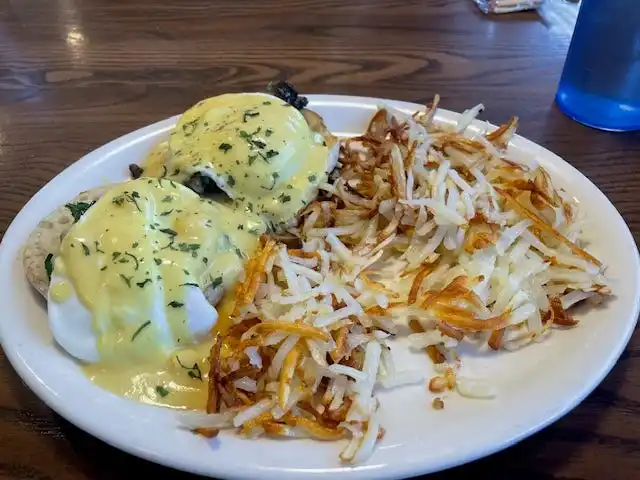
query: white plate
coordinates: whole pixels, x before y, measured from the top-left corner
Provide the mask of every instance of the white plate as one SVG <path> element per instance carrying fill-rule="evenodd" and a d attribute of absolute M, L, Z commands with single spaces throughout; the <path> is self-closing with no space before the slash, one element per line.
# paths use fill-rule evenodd
<path fill-rule="evenodd" d="M 337 456 L 343 444 L 295 440 L 246 440 L 225 432 L 211 442 L 177 428 L 174 412 L 128 401 L 93 386 L 80 372 L 76 363 L 54 345 L 42 303 L 26 282 L 20 260 L 21 247 L 31 230 L 53 207 L 71 199 L 77 192 L 106 182 L 126 179 L 127 164 L 142 159 L 146 151 L 170 130 L 176 116 L 129 134 L 93 151 L 58 175 L 28 202 L 7 231 L 0 249 L 0 336 L 4 350 L 17 372 L 34 392 L 55 411 L 80 428 L 118 448 L 152 461 L 191 472 L 219 477 L 284 479 L 321 478 L 335 473 L 351 479 L 403 477 L 436 471 L 476 459 L 504 448 L 524 438 L 564 415 L 592 391 L 610 370 L 628 342 L 638 316 L 639 260 L 635 243 L 622 218 L 608 200 L 589 180 L 554 154 L 518 136 L 509 148 L 524 161 L 533 156 L 550 171 L 554 181 L 579 199 L 592 222 L 586 227 L 590 251 L 607 265 L 616 297 L 600 308 L 579 313 L 580 327 L 567 331 L 555 331 L 549 340 L 512 353 L 501 352 L 483 356 L 470 352 L 463 357 L 465 373 L 494 378 L 500 394 L 493 400 L 468 400 L 452 394 L 445 399 L 446 409 L 437 412 L 430 407 L 431 396 L 423 385 L 380 393 L 386 435 L 367 464 L 352 467 L 340 465 Z M 361 133 L 381 100 L 335 96 L 311 96 L 311 107 L 323 115 L 331 131 L 345 135 Z M 424 355 L 412 355 L 399 348 L 401 363 L 406 361 L 432 368 Z M 436 119 L 452 124 L 460 115 L 441 109 Z M 409 112 L 419 107 L 399 102 L 387 102 Z"/>

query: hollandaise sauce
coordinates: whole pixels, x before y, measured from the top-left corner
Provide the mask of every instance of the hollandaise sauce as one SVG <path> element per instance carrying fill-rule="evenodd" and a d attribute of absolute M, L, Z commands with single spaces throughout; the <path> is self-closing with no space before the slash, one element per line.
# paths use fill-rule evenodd
<path fill-rule="evenodd" d="M 289 221 L 303 207 L 315 197 L 318 184 L 325 181 L 329 160 L 329 149 L 321 135 L 313 132 L 301 112 L 276 97 L 258 93 L 228 94 L 203 100 L 183 114 L 166 144 L 161 144 L 152 151 L 144 165 L 146 175 L 170 178 L 180 183 L 196 173 L 210 177 L 235 201 L 236 207 L 250 214 L 258 214 L 271 223 L 276 224 Z"/>
<path fill-rule="evenodd" d="M 179 407 L 202 408 L 206 394 L 206 377 L 212 327 L 216 321 L 217 313 L 210 303 L 226 288 L 234 284 L 242 270 L 245 259 L 253 253 L 265 228 L 260 218 L 202 198 L 173 180 L 144 178 L 120 184 L 105 193 L 72 228 L 62 242 L 60 254 L 55 261 L 49 299 L 61 308 L 74 296 L 88 313 L 95 339 L 98 360 L 86 367 L 86 372 L 94 382 L 120 395 L 148 402 Z"/>

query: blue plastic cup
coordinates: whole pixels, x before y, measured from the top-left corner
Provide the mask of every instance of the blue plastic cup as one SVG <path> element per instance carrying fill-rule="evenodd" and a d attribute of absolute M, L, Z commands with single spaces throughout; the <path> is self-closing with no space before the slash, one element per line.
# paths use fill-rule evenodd
<path fill-rule="evenodd" d="M 640 0 L 583 0 L 570 46 L 556 97 L 556 102 L 563 112 L 573 119 L 588 126 L 608 131 L 627 131 L 640 129 Z"/>

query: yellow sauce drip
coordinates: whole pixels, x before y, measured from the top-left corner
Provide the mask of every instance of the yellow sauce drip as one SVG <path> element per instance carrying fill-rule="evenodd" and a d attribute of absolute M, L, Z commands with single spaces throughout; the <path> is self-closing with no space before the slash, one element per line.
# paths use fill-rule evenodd
<path fill-rule="evenodd" d="M 199 339 L 194 337 L 189 328 L 189 289 L 198 288 L 209 292 L 218 287 L 227 289 L 236 283 L 246 258 L 252 255 L 265 228 L 258 217 L 235 211 L 228 206 L 203 199 L 187 188 L 168 180 L 142 178 L 115 186 L 100 198 L 64 238 L 55 267 L 63 269 L 81 303 L 91 314 L 101 362 L 85 368 L 92 380 L 115 393 L 147 402 L 175 406 L 203 406 L 202 395 L 206 396 L 207 359 L 212 336 L 208 333 Z M 200 378 L 194 378 L 191 360 L 181 366 L 175 363 L 176 348 L 195 348 Z M 62 283 L 52 286 L 51 297 L 62 298 L 67 292 Z"/>
<path fill-rule="evenodd" d="M 67 300 L 71 295 L 73 290 L 67 281 L 60 281 L 50 286 L 49 295 L 50 299 L 56 302 L 61 303 Z"/>
<path fill-rule="evenodd" d="M 167 164 L 169 156 L 169 143 L 165 140 L 154 146 L 145 159 L 143 163 L 144 167 L 144 175 L 147 177 L 158 178 L 162 178 L 167 176 L 169 172 L 167 170 Z"/>
<path fill-rule="evenodd" d="M 235 293 L 233 289 L 228 289 L 217 306 L 218 316 L 218 320 L 215 327 L 215 332 L 224 335 L 232 324 L 231 315 L 235 306 Z"/>
<path fill-rule="evenodd" d="M 207 388 L 209 364 L 209 356 L 212 340 L 206 340 L 189 349 L 174 351 L 172 357 L 168 359 L 162 364 L 141 366 L 137 365 L 122 366 L 118 369 L 111 368 L 100 363 L 89 365 L 82 367 L 86 376 L 96 384 L 120 396 L 145 403 L 182 409 L 203 409 L 207 400 Z"/>

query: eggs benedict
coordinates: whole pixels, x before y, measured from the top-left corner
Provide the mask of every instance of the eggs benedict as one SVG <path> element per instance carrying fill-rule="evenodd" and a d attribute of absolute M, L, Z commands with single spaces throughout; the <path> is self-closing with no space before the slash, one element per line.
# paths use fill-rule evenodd
<path fill-rule="evenodd" d="M 295 221 L 297 213 L 317 196 L 318 188 L 337 163 L 339 145 L 316 113 L 304 108 L 307 100 L 290 90 L 280 90 L 277 96 L 262 93 L 228 94 L 203 100 L 184 113 L 168 138 L 156 146 L 141 166 L 130 165 L 133 180 L 84 192 L 43 220 L 29 238 L 22 259 L 28 280 L 47 299 L 49 323 L 55 340 L 65 351 L 82 362 L 84 372 L 97 384 L 119 395 L 150 403 L 183 408 L 203 408 L 206 398 L 206 376 L 214 329 L 224 331 L 234 304 L 233 287 L 243 272 L 245 260 L 253 255 L 262 234 Z M 214 189 L 219 195 L 199 196 Z"/>
<path fill-rule="evenodd" d="M 195 176 L 208 179 L 233 200 L 236 207 L 250 214 L 258 214 L 272 225 L 285 224 L 291 221 L 299 211 L 317 196 L 319 184 L 326 181 L 327 175 L 336 165 L 338 150 L 337 139 L 329 133 L 318 115 L 308 110 L 299 110 L 277 97 L 262 93 L 223 94 L 201 101 L 183 114 L 167 141 L 153 150 L 143 165 L 144 175 L 169 178 L 179 182 L 188 182 Z"/>
<path fill-rule="evenodd" d="M 102 193 L 94 203 L 70 204 L 78 217 L 61 238 L 55 258 L 49 259 L 50 283 L 47 292 L 49 323 L 55 339 L 67 352 L 87 364 L 86 373 L 97 383 L 119 394 L 140 400 L 175 406 L 201 406 L 203 392 L 202 373 L 207 371 L 206 360 L 218 314 L 214 306 L 242 272 L 244 259 L 252 254 L 265 227 L 258 216 L 236 211 L 224 204 L 204 199 L 185 187 L 170 180 L 142 178 L 113 186 Z M 32 263 L 34 238 L 25 252 L 25 264 Z M 43 238 L 41 228 L 33 237 Z"/>

